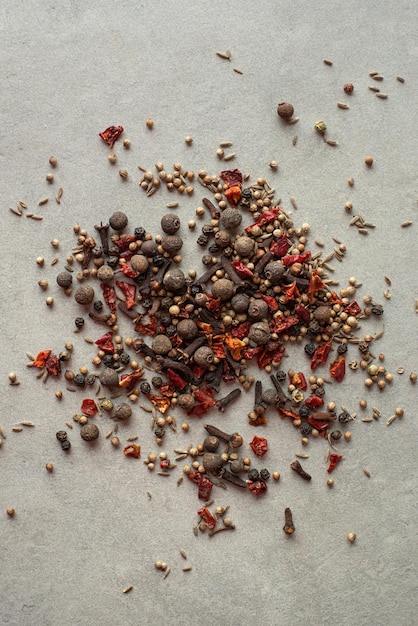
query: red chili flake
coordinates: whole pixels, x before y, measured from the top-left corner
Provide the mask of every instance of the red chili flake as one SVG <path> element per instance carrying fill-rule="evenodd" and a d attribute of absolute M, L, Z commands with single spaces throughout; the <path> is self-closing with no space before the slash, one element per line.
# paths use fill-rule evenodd
<path fill-rule="evenodd" d="M 199 472 L 193 471 L 186 476 L 193 482 L 197 484 L 199 488 L 198 493 L 198 498 L 207 501 L 209 498 L 213 487 L 213 483 L 209 479 Z"/>
<path fill-rule="evenodd" d="M 157 326 L 157 320 L 153 315 L 149 318 L 151 323 L 147 324 L 143 324 L 139 322 L 135 324 L 135 331 L 142 335 L 153 336 L 155 335 Z"/>
<path fill-rule="evenodd" d="M 348 94 L 351 94 L 353 92 L 354 88 L 353 84 L 349 83 L 345 83 L 343 88 L 344 92 Z"/>
<path fill-rule="evenodd" d="M 247 480 L 247 484 L 250 491 L 253 495 L 263 495 L 267 490 L 267 484 L 263 481 L 260 480 L 254 481 Z"/>
<path fill-rule="evenodd" d="M 260 458 L 261 458 L 267 453 L 268 449 L 268 443 L 267 439 L 262 437 L 254 436 L 252 440 L 249 444 L 254 453 Z"/>
<path fill-rule="evenodd" d="M 125 235 L 119 239 L 114 241 L 115 246 L 116 245 L 120 252 L 124 252 L 128 250 L 130 244 L 136 241 L 136 237 L 132 235 Z"/>
<path fill-rule="evenodd" d="M 209 387 L 203 389 L 196 389 L 193 394 L 195 398 L 198 402 L 188 413 L 188 415 L 195 415 L 199 417 L 203 415 L 209 411 L 216 403 L 213 397 L 213 390 Z"/>
<path fill-rule="evenodd" d="M 248 335 L 249 330 L 251 326 L 251 322 L 242 322 L 237 326 L 232 328 L 231 335 L 239 339 L 242 339 Z"/>
<path fill-rule="evenodd" d="M 234 186 L 227 188 L 224 193 L 225 196 L 231 206 L 236 207 L 241 197 L 241 186 Z"/>
<path fill-rule="evenodd" d="M 303 373 L 301 372 L 296 372 L 290 379 L 290 384 L 294 385 L 297 389 L 304 391 L 307 389 L 307 384 L 306 379 Z"/>
<path fill-rule="evenodd" d="M 168 398 L 160 396 L 153 394 L 148 394 L 148 398 L 156 409 L 162 414 L 166 413 L 171 404 L 170 400 Z"/>
<path fill-rule="evenodd" d="M 299 322 L 299 318 L 295 316 L 288 316 L 286 317 L 282 316 L 278 316 L 274 318 L 270 325 L 270 331 L 274 333 L 279 334 L 283 332 L 293 326 Z"/>
<path fill-rule="evenodd" d="M 276 366 L 280 364 L 285 352 L 285 347 L 281 345 L 278 348 L 276 343 L 274 343 L 273 346 L 267 345 L 258 356 L 257 360 L 258 368 L 263 369 L 268 365 L 274 362 Z"/>
<path fill-rule="evenodd" d="M 317 419 L 308 416 L 307 421 L 314 429 L 318 430 L 321 434 L 325 435 L 325 434 L 328 429 L 330 425 L 330 422 L 328 421 L 317 420 Z"/>
<path fill-rule="evenodd" d="M 276 219 L 277 215 L 280 210 L 278 206 L 277 208 L 272 208 L 271 210 L 267 210 L 263 212 L 256 222 L 245 228 L 246 233 L 250 232 L 255 225 L 260 227 L 271 222 Z"/>
<path fill-rule="evenodd" d="M 208 310 L 213 313 L 213 314 L 215 318 L 219 318 L 221 311 L 221 301 L 218 297 L 218 299 L 214 298 L 211 294 L 206 294 L 207 298 L 206 304 L 205 305 Z"/>
<path fill-rule="evenodd" d="M 170 368 L 168 368 L 166 372 L 167 376 L 177 389 L 183 390 L 187 385 L 187 383 L 177 372 Z"/>
<path fill-rule="evenodd" d="M 330 364 L 329 369 L 331 377 L 335 379 L 337 382 L 341 382 L 345 375 L 346 370 L 345 365 L 345 356 L 341 356 L 340 358 L 335 360 Z"/>
<path fill-rule="evenodd" d="M 311 251 L 308 251 L 303 254 L 297 254 L 287 255 L 283 256 L 281 260 L 282 264 L 286 266 L 290 266 L 294 264 L 295 263 L 304 263 L 309 259 L 311 255 Z"/>
<path fill-rule="evenodd" d="M 200 379 L 202 377 L 206 370 L 207 369 L 202 366 L 200 366 L 193 363 L 190 367 L 191 367 L 193 374 L 196 379 Z"/>
<path fill-rule="evenodd" d="M 245 264 L 239 261 L 233 261 L 232 264 L 238 276 L 241 278 L 253 277 L 254 276 L 253 272 L 249 269 L 247 268 Z"/>
<path fill-rule="evenodd" d="M 160 387 L 159 388 L 160 393 L 164 396 L 168 398 L 172 398 L 173 397 L 175 392 L 176 392 L 176 388 L 174 384 L 171 382 L 166 382 Z"/>
<path fill-rule="evenodd" d="M 226 352 L 223 343 L 218 343 L 212 344 L 212 350 L 214 354 L 215 358 L 224 359 L 226 358 Z"/>
<path fill-rule="evenodd" d="M 203 520 L 205 524 L 209 529 L 213 529 L 217 525 L 217 521 L 215 518 L 206 507 L 203 507 L 197 511 L 197 514 L 202 517 Z"/>
<path fill-rule="evenodd" d="M 103 294 L 103 297 L 111 312 L 114 313 L 116 312 L 116 293 L 114 288 L 105 284 L 101 283 L 100 286 L 102 290 Z"/>
<path fill-rule="evenodd" d="M 243 178 L 241 173 L 239 169 L 235 169 L 233 170 L 226 170 L 221 172 L 220 175 L 223 180 L 228 188 L 236 186 L 241 187 Z"/>
<path fill-rule="evenodd" d="M 127 309 L 132 308 L 136 303 L 136 286 L 130 283 L 122 281 L 116 281 L 116 284 L 125 296 L 125 302 Z"/>
<path fill-rule="evenodd" d="M 102 132 L 98 134 L 106 144 L 112 149 L 117 140 L 123 132 L 123 126 L 110 126 Z"/>
<path fill-rule="evenodd" d="M 243 350 L 247 345 L 241 340 L 237 338 L 233 338 L 231 335 L 227 334 L 225 336 L 225 343 L 228 348 L 233 360 L 238 361 L 242 358 L 242 354 Z"/>
<path fill-rule="evenodd" d="M 139 274 L 134 270 L 132 268 L 128 263 L 122 263 L 121 266 L 122 273 L 128 278 L 136 278 Z"/>
<path fill-rule="evenodd" d="M 106 333 L 103 336 L 94 342 L 96 343 L 94 344 L 98 345 L 101 350 L 108 354 L 114 354 L 115 350 L 114 345 L 112 339 L 113 333 L 114 332 L 110 331 Z"/>
<path fill-rule="evenodd" d="M 303 404 L 308 407 L 312 409 L 318 408 L 324 404 L 324 399 L 319 396 L 314 395 L 310 396 L 305 400 Z"/>
<path fill-rule="evenodd" d="M 362 311 L 361 307 L 358 304 L 356 300 L 354 300 L 348 305 L 344 308 L 344 312 L 348 315 L 354 316 L 359 315 Z"/>
<path fill-rule="evenodd" d="M 326 362 L 331 348 L 332 342 L 332 338 L 328 341 L 318 346 L 312 356 L 311 361 L 311 369 L 313 370 L 320 365 Z"/>
<path fill-rule="evenodd" d="M 287 302 L 291 300 L 295 300 L 299 298 L 300 294 L 297 288 L 296 281 L 294 281 L 294 282 L 288 285 L 282 285 L 282 290 L 285 291 L 285 302 Z"/>
<path fill-rule="evenodd" d="M 127 261 L 128 261 L 132 258 L 134 254 L 132 251 L 128 250 L 124 252 L 121 252 L 119 255 L 119 259 L 123 259 Z"/>
<path fill-rule="evenodd" d="M 165 470 L 170 469 L 171 465 L 171 461 L 168 459 L 164 459 L 160 461 L 159 465 L 161 469 Z"/>
<path fill-rule="evenodd" d="M 304 306 L 301 304 L 297 304 L 295 308 L 295 313 L 301 322 L 302 321 L 304 324 L 308 325 L 311 319 L 311 315 L 309 310 Z"/>
<path fill-rule="evenodd" d="M 86 399 L 82 401 L 81 409 L 82 413 L 88 416 L 93 416 L 97 413 L 98 409 L 96 403 L 93 399 Z"/>
<path fill-rule="evenodd" d="M 343 302 L 342 300 L 335 291 L 331 291 L 330 294 L 329 303 L 332 304 L 343 304 Z"/>
<path fill-rule="evenodd" d="M 260 297 L 267 303 L 268 307 L 271 312 L 274 312 L 278 310 L 278 304 L 275 298 L 271 296 L 263 295 Z"/>
<path fill-rule="evenodd" d="M 274 255 L 275 257 L 280 258 L 284 256 L 289 248 L 289 243 L 287 238 L 287 234 L 284 232 L 281 237 L 272 243 L 269 249 Z"/>
<path fill-rule="evenodd" d="M 277 407 L 279 415 L 283 418 L 289 418 L 293 420 L 299 420 L 300 416 L 294 412 L 288 409 L 286 409 L 282 407 Z"/>
<path fill-rule="evenodd" d="M 328 467 L 326 472 L 331 473 L 340 462 L 343 458 L 343 455 L 332 453 L 334 454 L 330 454 L 330 460 L 329 467 Z"/>
<path fill-rule="evenodd" d="M 275 349 L 272 354 L 272 358 L 271 362 L 275 364 L 276 368 L 280 364 L 284 355 L 286 350 L 285 346 L 281 345 L 280 347 Z"/>
<path fill-rule="evenodd" d="M 140 458 L 141 450 L 141 446 L 134 444 L 130 444 L 124 448 L 124 455 L 128 457 L 136 458 L 136 459 Z"/>
<path fill-rule="evenodd" d="M 119 382 L 118 386 L 126 389 L 129 391 L 134 388 L 137 381 L 141 378 L 143 373 L 143 369 L 139 369 L 130 374 L 122 374 Z"/>
<path fill-rule="evenodd" d="M 325 283 L 321 279 L 318 274 L 318 270 L 314 270 L 311 275 L 309 283 L 308 292 L 309 300 L 312 304 L 315 294 L 325 287 Z"/>
<path fill-rule="evenodd" d="M 59 377 L 61 373 L 61 363 L 58 356 L 54 354 L 50 354 L 47 359 L 45 364 L 46 370 L 50 375 L 57 377 Z"/>
<path fill-rule="evenodd" d="M 251 348 L 247 348 L 243 353 L 243 358 L 247 361 L 251 360 L 253 357 L 258 355 L 264 350 L 263 346 L 256 346 L 258 347 Z"/>
<path fill-rule="evenodd" d="M 45 365 L 48 358 L 52 351 L 50 350 L 43 350 L 38 353 L 35 359 L 32 363 L 31 366 L 36 367 L 41 369 L 46 366 Z"/>

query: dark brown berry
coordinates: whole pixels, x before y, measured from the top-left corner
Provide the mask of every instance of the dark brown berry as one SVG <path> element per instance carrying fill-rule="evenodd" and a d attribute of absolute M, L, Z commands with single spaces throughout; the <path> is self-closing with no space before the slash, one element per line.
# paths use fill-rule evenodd
<path fill-rule="evenodd" d="M 277 114 L 283 119 L 289 119 L 293 116 L 294 112 L 294 108 L 290 103 L 284 102 L 282 102 L 278 104 L 277 110 Z"/>
<path fill-rule="evenodd" d="M 83 440 L 88 441 L 92 441 L 98 438 L 100 433 L 98 427 L 94 424 L 90 424 L 90 423 L 83 426 L 82 427 L 80 431 L 80 435 Z"/>
<path fill-rule="evenodd" d="M 126 214 L 121 211 L 117 211 L 112 214 L 112 215 L 109 220 L 109 223 L 112 228 L 117 231 L 121 231 L 125 229 L 128 223 L 128 218 Z"/>

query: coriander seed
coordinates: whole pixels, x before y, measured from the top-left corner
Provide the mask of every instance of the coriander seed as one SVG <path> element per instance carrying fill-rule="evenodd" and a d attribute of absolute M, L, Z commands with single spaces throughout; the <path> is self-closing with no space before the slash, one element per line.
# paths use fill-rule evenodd
<path fill-rule="evenodd" d="M 153 129 L 154 123 L 154 121 L 150 118 L 149 117 L 146 121 L 146 125 L 149 130 Z"/>
<path fill-rule="evenodd" d="M 6 512 L 9 517 L 13 517 L 15 514 L 15 509 L 12 507 L 7 507 L 6 510 Z"/>
<path fill-rule="evenodd" d="M 53 464 L 49 462 L 45 464 L 47 465 L 45 466 L 47 471 L 51 473 L 52 471 L 53 473 L 54 468 Z"/>
<path fill-rule="evenodd" d="M 370 156 L 366 156 L 364 160 L 365 163 L 367 167 L 372 167 L 374 159 Z"/>
<path fill-rule="evenodd" d="M 350 532 L 347 536 L 347 538 L 350 543 L 354 543 L 356 539 L 356 534 L 354 532 Z"/>

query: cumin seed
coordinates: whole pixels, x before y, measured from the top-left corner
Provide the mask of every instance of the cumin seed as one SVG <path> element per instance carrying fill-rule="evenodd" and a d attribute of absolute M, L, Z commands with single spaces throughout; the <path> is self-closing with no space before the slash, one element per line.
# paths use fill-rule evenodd
<path fill-rule="evenodd" d="M 338 108 L 343 109 L 349 109 L 350 107 L 347 103 L 339 102 L 337 102 L 337 104 Z"/>
<path fill-rule="evenodd" d="M 324 64 L 328 66 L 332 66 L 333 64 L 333 62 L 332 61 L 328 59 L 324 59 L 323 62 Z"/>
<path fill-rule="evenodd" d="M 400 83 L 404 83 L 405 81 L 405 79 L 403 77 L 399 76 L 396 77 L 397 79 Z"/>
<path fill-rule="evenodd" d="M 381 99 L 387 99 L 388 97 L 389 96 L 385 93 L 381 92 L 376 92 L 375 96 Z"/>
<path fill-rule="evenodd" d="M 37 206 L 41 206 L 45 204 L 49 201 L 49 198 L 47 197 L 43 197 L 45 198 L 40 199 L 37 204 L 39 205 Z"/>
<path fill-rule="evenodd" d="M 401 222 L 401 227 L 404 228 L 411 226 L 413 222 L 408 220 L 409 221 L 406 221 L 402 223 Z"/>
<path fill-rule="evenodd" d="M 364 466 L 363 470 L 364 474 L 368 477 L 369 477 L 370 479 L 371 475 L 370 471 L 366 468 Z"/>

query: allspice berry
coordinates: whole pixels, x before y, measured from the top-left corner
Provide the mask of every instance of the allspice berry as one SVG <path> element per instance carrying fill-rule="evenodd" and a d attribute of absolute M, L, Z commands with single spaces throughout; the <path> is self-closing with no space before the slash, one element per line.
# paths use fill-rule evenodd
<path fill-rule="evenodd" d="M 57 275 L 56 280 L 57 284 L 64 289 L 71 287 L 72 283 L 72 277 L 71 273 L 66 271 L 62 271 Z"/>
<path fill-rule="evenodd" d="M 149 262 L 147 258 L 142 254 L 137 254 L 131 257 L 131 266 L 134 270 L 140 274 L 141 274 L 145 273 L 148 269 L 149 265 Z"/>
<path fill-rule="evenodd" d="M 161 219 L 161 227 L 164 232 L 169 235 L 174 235 L 180 228 L 181 223 L 179 217 L 172 213 L 164 215 Z"/>
<path fill-rule="evenodd" d="M 175 256 L 181 249 L 183 245 L 183 239 L 177 235 L 168 235 L 162 239 L 161 244 L 163 250 L 172 256 Z"/>
<path fill-rule="evenodd" d="M 271 336 L 269 327 L 268 323 L 264 322 L 257 322 L 252 324 L 249 331 L 248 336 L 253 343 L 257 345 L 264 345 L 269 341 Z"/>
<path fill-rule="evenodd" d="M 151 346 L 154 352 L 159 355 L 165 355 L 169 353 L 173 346 L 168 336 L 166 335 L 156 335 L 153 339 Z"/>
<path fill-rule="evenodd" d="M 195 403 L 194 395 L 187 393 L 183 394 L 179 394 L 177 398 L 177 404 L 183 409 L 187 411 L 188 410 L 192 409 Z"/>
<path fill-rule="evenodd" d="M 89 304 L 93 301 L 94 297 L 94 290 L 91 286 L 87 285 L 81 285 L 75 290 L 74 297 L 75 301 L 79 304 L 85 305 Z"/>
<path fill-rule="evenodd" d="M 282 102 L 278 104 L 277 111 L 278 116 L 286 120 L 290 119 L 293 116 L 294 112 L 294 107 L 290 103 L 284 102 Z"/>
<path fill-rule="evenodd" d="M 223 462 L 221 455 L 211 452 L 206 452 L 202 458 L 202 464 L 206 471 L 211 473 L 216 474 L 217 470 L 222 466 Z"/>
<path fill-rule="evenodd" d="M 267 304 L 264 300 L 260 299 L 255 299 L 250 302 L 248 309 L 248 315 L 253 321 L 257 321 L 267 317 L 269 308 Z"/>
<path fill-rule="evenodd" d="M 325 326 L 330 323 L 331 312 L 330 307 L 329 307 L 325 305 L 323 306 L 321 305 L 316 308 L 313 313 L 313 317 L 320 325 Z"/>
<path fill-rule="evenodd" d="M 119 376 L 117 372 L 113 369 L 111 368 L 106 368 L 102 373 L 99 378 L 100 382 L 103 386 L 110 387 L 117 387 L 119 383 Z"/>
<path fill-rule="evenodd" d="M 98 269 L 97 274 L 97 279 L 105 284 L 108 284 L 113 280 L 114 276 L 114 272 L 110 266 L 108 265 L 103 265 Z"/>
<path fill-rule="evenodd" d="M 234 243 L 234 248 L 236 253 L 239 257 L 243 258 L 251 256 L 254 250 L 255 245 L 255 241 L 251 238 L 246 236 L 238 237 Z"/>
<path fill-rule="evenodd" d="M 272 285 L 277 285 L 280 283 L 285 272 L 285 268 L 281 261 L 272 261 L 265 266 L 264 273 L 265 277 L 270 281 Z"/>
<path fill-rule="evenodd" d="M 185 276 L 182 270 L 178 268 L 170 268 L 165 274 L 163 280 L 163 284 L 165 288 L 169 291 L 175 292 L 180 291 L 184 287 L 185 283 Z"/>
<path fill-rule="evenodd" d="M 117 231 L 121 231 L 125 229 L 128 223 L 128 218 L 126 214 L 124 212 L 120 211 L 115 211 L 111 216 L 109 220 L 109 223 L 112 228 L 113 229 Z"/>
<path fill-rule="evenodd" d="M 196 337 L 198 333 L 198 329 L 197 325 L 195 321 L 191 319 L 182 319 L 177 325 L 177 332 L 179 336 L 183 339 L 187 341 L 191 341 Z"/>
<path fill-rule="evenodd" d="M 210 348 L 206 346 L 201 346 L 203 347 L 198 348 L 194 354 L 193 358 L 196 365 L 203 367 L 207 367 L 213 363 L 214 357 L 214 353 Z"/>
<path fill-rule="evenodd" d="M 88 423 L 81 428 L 80 433 L 81 438 L 86 441 L 92 441 L 96 440 L 99 436 L 99 431 L 98 427 L 94 424 L 90 423 Z"/>
<path fill-rule="evenodd" d="M 226 230 L 233 230 L 239 227 L 242 221 L 242 215 L 238 209 L 230 207 L 224 209 L 221 215 L 220 221 L 223 226 Z"/>
<path fill-rule="evenodd" d="M 214 298 L 219 299 L 223 302 L 231 299 L 234 294 L 234 284 L 230 279 L 221 278 L 212 284 L 212 294 Z"/>
<path fill-rule="evenodd" d="M 113 416 L 116 419 L 123 420 L 121 421 L 126 420 L 130 418 L 132 414 L 132 409 L 130 405 L 126 403 L 121 403 L 115 407 L 115 410 Z"/>

